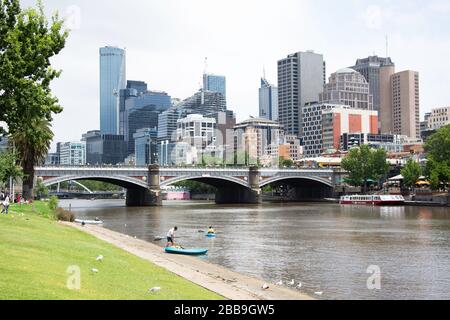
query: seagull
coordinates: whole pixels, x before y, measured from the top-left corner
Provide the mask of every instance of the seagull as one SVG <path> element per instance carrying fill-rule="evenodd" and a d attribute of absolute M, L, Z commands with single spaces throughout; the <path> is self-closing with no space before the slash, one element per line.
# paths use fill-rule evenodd
<path fill-rule="evenodd" d="M 295 284 L 295 280 L 293 279 L 292 281 L 288 283 L 288 285 L 293 286 Z"/>
<path fill-rule="evenodd" d="M 262 289 L 265 290 L 269 289 L 269 285 L 266 283 L 265 282 L 262 286 Z"/>
<path fill-rule="evenodd" d="M 99 271 L 100 270 L 94 268 L 90 270 L 94 273 L 98 273 Z"/>
<path fill-rule="evenodd" d="M 315 292 L 316 295 L 321 296 L 323 293 L 324 292 Z"/>
<path fill-rule="evenodd" d="M 154 287 L 150 289 L 149 288 L 149 292 L 157 292 L 161 290 L 161 288 L 159 287 Z"/>
<path fill-rule="evenodd" d="M 101 255 L 99 255 L 96 259 L 97 261 L 101 261 L 102 262 L 104 257 Z"/>
<path fill-rule="evenodd" d="M 281 279 L 280 281 L 275 284 L 281 286 L 283 285 L 283 281 Z"/>
<path fill-rule="evenodd" d="M 301 289 L 302 287 L 302 283 L 300 282 L 297 286 L 298 289 Z"/>

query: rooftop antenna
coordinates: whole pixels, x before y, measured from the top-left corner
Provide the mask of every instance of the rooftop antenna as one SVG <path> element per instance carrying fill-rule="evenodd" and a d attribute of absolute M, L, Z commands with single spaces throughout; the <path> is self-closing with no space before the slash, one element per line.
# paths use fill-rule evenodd
<path fill-rule="evenodd" d="M 389 45 L 389 42 L 388 35 L 386 35 L 385 39 L 386 37 L 386 59 L 389 55 L 388 54 Z"/>
<path fill-rule="evenodd" d="M 266 79 L 265 67 L 263 64 L 263 78 Z"/>
<path fill-rule="evenodd" d="M 204 74 L 207 74 L 208 64 L 208 59 L 209 58 L 205 57 L 204 68 Z"/>

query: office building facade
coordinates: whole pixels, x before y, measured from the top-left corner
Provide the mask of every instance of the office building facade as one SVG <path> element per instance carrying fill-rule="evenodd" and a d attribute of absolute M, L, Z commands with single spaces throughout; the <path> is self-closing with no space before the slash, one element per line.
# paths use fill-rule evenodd
<path fill-rule="evenodd" d="M 380 68 L 380 78 L 384 83 L 380 90 L 380 105 L 381 133 L 388 133 L 407 136 L 411 138 L 420 138 L 420 95 L 419 72 L 408 70 L 395 73 L 395 68 L 390 66 Z"/>
<path fill-rule="evenodd" d="M 380 111 L 380 92 L 382 84 L 380 77 L 380 71 L 382 67 L 390 66 L 393 67 L 395 66 L 391 58 L 387 57 L 369 56 L 369 57 L 357 60 L 355 65 L 351 68 L 357 71 L 364 76 L 369 85 L 369 91 L 373 98 L 373 110 Z"/>
<path fill-rule="evenodd" d="M 265 156 L 269 155 L 274 165 L 278 165 L 278 150 L 282 132 L 281 127 L 277 122 L 260 118 L 252 118 L 237 124 L 234 128 L 235 142 L 235 146 L 234 150 L 237 155 L 237 164 L 242 165 L 242 164 L 251 165 L 256 164 Z"/>
<path fill-rule="evenodd" d="M 60 164 L 64 166 L 82 166 L 86 164 L 86 144 L 83 142 L 66 142 L 60 144 L 60 149 L 59 154 L 60 160 Z"/>
<path fill-rule="evenodd" d="M 450 107 L 443 107 L 441 108 L 437 108 L 433 109 L 429 116 L 426 120 L 428 127 L 429 130 L 438 130 L 447 125 L 450 124 Z"/>
<path fill-rule="evenodd" d="M 373 135 L 378 134 L 378 112 L 374 110 L 368 110 L 354 109 L 347 106 L 342 106 L 322 111 L 322 144 L 323 152 L 330 150 L 339 150 L 341 146 L 341 136 L 346 133 L 373 134 Z"/>
<path fill-rule="evenodd" d="M 262 118 L 274 121 L 278 121 L 278 88 L 270 83 L 263 77 L 261 80 L 261 86 L 259 90 L 259 114 L 260 118 Z"/>
<path fill-rule="evenodd" d="M 363 75 L 353 69 L 345 68 L 334 73 L 330 76 L 329 81 L 324 87 L 323 92 L 319 94 L 320 103 L 333 104 L 339 104 L 349 106 L 354 109 L 373 110 L 373 98 L 369 91 L 369 85 Z"/>
<path fill-rule="evenodd" d="M 89 165 L 103 165 L 101 164 L 114 165 L 123 163 L 127 155 L 127 143 L 124 139 L 123 135 L 102 134 L 98 129 L 93 131 L 90 131 L 83 135 L 82 139 L 86 145 L 86 163 Z"/>
<path fill-rule="evenodd" d="M 279 108 L 278 120 L 287 134 L 302 136 L 302 125 L 301 123 L 303 108 L 306 104 L 319 101 L 319 94 L 323 91 L 323 87 L 326 81 L 326 66 L 322 55 L 309 51 L 307 52 L 300 52 L 290 55 L 286 58 L 278 61 L 278 110 Z"/>
<path fill-rule="evenodd" d="M 226 91 L 226 78 L 225 76 L 210 74 L 204 74 L 203 77 L 203 90 L 206 91 L 221 93 L 226 100 L 227 89 Z"/>
<path fill-rule="evenodd" d="M 135 164 L 138 166 L 144 166 L 158 163 L 158 153 L 157 132 L 157 128 L 143 128 L 137 130 L 133 135 L 135 146 Z"/>
<path fill-rule="evenodd" d="M 126 53 L 124 49 L 109 46 L 107 47 L 100 48 L 100 129 L 103 134 L 119 134 L 119 128 L 120 118 L 119 113 L 119 100 L 120 90 L 126 88 Z"/>

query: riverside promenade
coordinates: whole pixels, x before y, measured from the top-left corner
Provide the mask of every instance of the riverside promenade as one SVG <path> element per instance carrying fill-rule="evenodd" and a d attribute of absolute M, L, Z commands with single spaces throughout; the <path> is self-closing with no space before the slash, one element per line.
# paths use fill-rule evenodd
<path fill-rule="evenodd" d="M 231 300 L 315 300 L 311 297 L 293 289 L 283 287 L 268 283 L 269 289 L 263 291 L 262 286 L 265 282 L 262 280 L 237 273 L 226 268 L 203 261 L 196 258 L 187 256 L 166 254 L 161 247 L 142 240 L 138 239 L 97 226 L 87 225 L 83 227 L 77 224 L 71 223 L 61 222 L 61 224 L 75 228 L 94 236 L 113 245 L 165 269 L 192 282 Z"/>

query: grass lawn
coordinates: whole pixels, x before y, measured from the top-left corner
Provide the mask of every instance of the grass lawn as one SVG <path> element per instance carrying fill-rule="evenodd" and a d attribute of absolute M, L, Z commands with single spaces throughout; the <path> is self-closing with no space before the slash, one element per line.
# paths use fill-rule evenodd
<path fill-rule="evenodd" d="M 10 299 L 17 300 L 44 300 L 83 299 L 92 300 L 117 299 L 150 300 L 207 300 L 223 298 L 178 276 L 85 233 L 72 228 L 63 226 L 51 219 L 51 213 L 46 203 L 37 202 L 33 205 L 21 206 L 11 205 L 9 215 L 0 215 L 0 300 Z M 80 290 L 71 290 L 66 286 L 70 275 L 66 270 L 71 266 L 79 266 L 81 273 Z M 150 293 L 149 288 L 160 287 L 161 291 Z M 104 262 L 96 261 L 98 255 L 104 255 Z M 98 269 L 98 273 L 91 272 L 93 268 Z"/>

